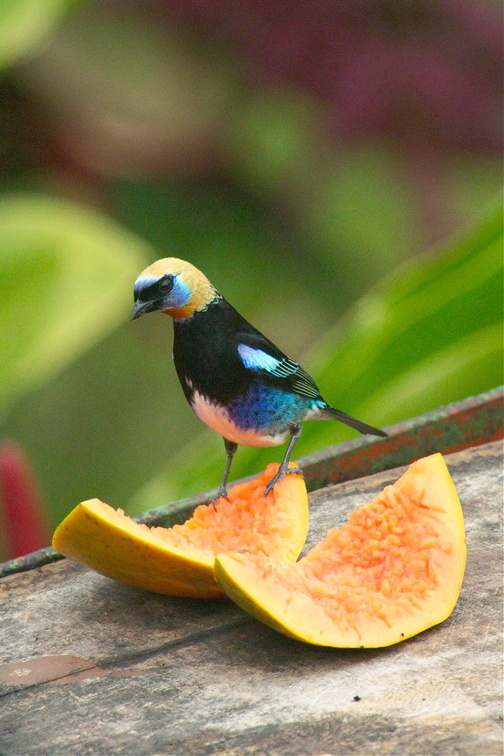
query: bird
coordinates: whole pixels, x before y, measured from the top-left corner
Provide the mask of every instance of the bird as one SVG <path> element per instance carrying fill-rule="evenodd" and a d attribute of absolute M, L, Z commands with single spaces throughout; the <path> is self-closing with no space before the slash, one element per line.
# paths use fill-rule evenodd
<path fill-rule="evenodd" d="M 304 421 L 314 419 L 335 419 L 364 434 L 387 436 L 385 432 L 361 421 L 329 405 L 322 397 L 315 381 L 298 363 L 288 357 L 271 341 L 244 318 L 216 289 L 206 276 L 192 264 L 177 258 L 170 257 L 158 260 L 141 272 L 134 284 L 134 304 L 131 321 L 151 312 L 161 312 L 172 316 L 174 329 L 173 355 L 176 372 L 189 405 L 204 423 L 223 437 L 227 459 L 217 498 L 227 496 L 227 487 L 232 461 L 238 446 L 266 447 L 279 445 L 290 439 L 277 472 L 265 487 L 265 497 L 288 472 L 302 472 L 296 467 L 289 467 L 290 458 Z"/>

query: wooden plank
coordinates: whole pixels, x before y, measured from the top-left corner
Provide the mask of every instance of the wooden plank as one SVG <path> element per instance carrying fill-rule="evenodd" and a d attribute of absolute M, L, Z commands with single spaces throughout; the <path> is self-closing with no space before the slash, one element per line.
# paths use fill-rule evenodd
<path fill-rule="evenodd" d="M 312 647 L 286 638 L 248 617 L 227 600 L 204 601 L 168 598 L 121 585 L 65 560 L 0 580 L 0 610 L 1 664 L 0 751 L 3 755 L 63 753 L 208 754 L 347 754 L 500 754 L 502 733 L 502 665 L 500 636 L 502 621 L 502 444 L 494 443 L 450 455 L 447 460 L 465 510 L 469 560 L 462 593 L 454 613 L 445 623 L 395 647 L 376 650 L 343 650 Z M 354 508 L 401 474 L 398 468 L 324 489 L 310 495 L 311 525 L 307 549 L 323 537 L 327 527 L 340 525 Z"/>
<path fill-rule="evenodd" d="M 446 454 L 504 438 L 504 392 L 501 386 L 483 394 L 444 406 L 423 415 L 387 428 L 390 437 L 371 440 L 369 436 L 362 436 L 296 460 L 303 470 L 308 491 L 313 491 L 325 486 L 364 476 L 410 463 L 415 459 L 437 452 Z M 212 490 L 144 512 L 134 519 L 149 525 L 170 526 L 177 522 L 183 522 L 198 505 L 209 502 L 216 494 L 217 488 Z M 47 564 L 63 558 L 51 546 L 35 552 L 0 564 L 0 578 Z"/>

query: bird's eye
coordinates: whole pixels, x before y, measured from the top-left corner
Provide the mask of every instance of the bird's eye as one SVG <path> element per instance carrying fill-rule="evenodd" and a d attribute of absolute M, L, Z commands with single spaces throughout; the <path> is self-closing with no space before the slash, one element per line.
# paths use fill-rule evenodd
<path fill-rule="evenodd" d="M 163 293 L 167 293 L 168 292 L 172 289 L 173 285 L 173 277 L 171 276 L 166 275 L 160 280 L 159 284 L 159 288 Z"/>

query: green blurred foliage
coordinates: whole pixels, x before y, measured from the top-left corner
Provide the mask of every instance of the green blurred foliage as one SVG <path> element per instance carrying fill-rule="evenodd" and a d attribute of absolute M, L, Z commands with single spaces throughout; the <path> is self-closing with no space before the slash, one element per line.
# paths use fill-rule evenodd
<path fill-rule="evenodd" d="M 171 322 L 161 315 L 129 324 L 133 280 L 146 263 L 166 254 L 191 259 L 244 315 L 314 373 L 327 400 L 371 423 L 387 424 L 493 386 L 501 380 L 500 328 L 501 302 L 495 267 L 500 249 L 493 215 L 466 241 L 448 248 L 445 242 L 454 231 L 469 227 L 501 187 L 500 156 L 476 147 L 440 155 L 426 142 L 412 158 L 384 133 L 340 143 L 329 130 L 321 99 L 287 84 L 247 83 L 239 51 L 165 17 L 161 4 L 63 0 L 8 0 L 0 9 L 0 63 L 6 70 L 0 85 L 0 152 L 3 188 L 21 192 L 0 197 L 0 273 L 3 357 L 0 373 L 0 399 L 4 412 L 0 433 L 21 443 L 34 462 L 53 526 L 80 500 L 96 496 L 133 512 L 218 484 L 223 469 L 222 440 L 202 426 L 186 405 L 171 362 Z M 301 454 L 353 436 L 336 422 L 307 424 L 295 454 Z M 232 477 L 251 473 L 280 456 L 283 450 L 239 450 Z"/>
<path fill-rule="evenodd" d="M 0 7 L 0 68 L 7 66 L 29 52 L 33 46 L 43 41 L 46 36 L 56 25 L 70 7 L 77 4 L 80 0 L 2 0 Z"/>
<path fill-rule="evenodd" d="M 7 195 L 0 199 L 0 316 L 2 324 L 2 360 L 0 366 L 0 415 L 28 390 L 39 386 L 51 378 L 116 327 L 127 311 L 126 296 L 130 294 L 131 280 L 152 253 L 146 244 L 101 214 L 67 201 L 31 195 Z"/>
<path fill-rule="evenodd" d="M 468 235 L 444 252 L 418 264 L 408 262 L 359 302 L 343 329 L 328 331 L 318 348 L 319 354 L 314 366 L 322 383 L 328 384 L 332 375 L 338 375 L 338 401 L 352 404 L 362 415 L 371 414 L 379 422 L 395 422 L 436 406 L 484 391 L 500 383 L 502 378 L 502 314 L 503 234 L 501 204 L 494 206 Z"/>
<path fill-rule="evenodd" d="M 320 152 L 320 114 L 308 98 L 288 92 L 253 99 L 239 110 L 237 120 L 230 126 L 230 139 L 237 180 L 256 192 L 279 193 L 294 209 L 294 216 L 307 243 L 316 248 L 316 257 L 327 258 L 328 266 L 337 267 L 338 276 L 344 281 L 346 293 L 353 293 L 354 282 L 363 287 L 399 262 L 409 249 L 410 254 L 418 249 L 415 215 L 406 178 L 398 168 L 398 156 L 393 147 L 383 142 L 378 145 L 365 144 L 346 149 L 327 163 L 327 156 Z"/>

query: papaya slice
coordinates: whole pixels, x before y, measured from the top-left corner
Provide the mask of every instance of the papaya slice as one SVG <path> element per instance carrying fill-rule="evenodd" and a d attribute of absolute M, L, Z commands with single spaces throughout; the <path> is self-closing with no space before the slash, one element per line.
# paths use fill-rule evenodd
<path fill-rule="evenodd" d="M 138 587 L 165 594 L 203 598 L 222 596 L 223 592 L 214 579 L 213 567 L 215 555 L 225 551 L 246 551 L 276 558 L 281 561 L 296 561 L 305 542 L 308 526 L 308 508 L 306 488 L 302 476 L 292 473 L 285 476 L 265 499 L 264 488 L 278 470 L 278 464 L 270 464 L 262 474 L 250 481 L 233 486 L 228 493 L 228 499 L 220 498 L 213 504 L 198 506 L 187 523 L 169 528 L 151 527 L 136 523 L 124 513 L 97 499 L 81 502 L 58 526 L 53 536 L 53 546 L 60 553 L 108 577 Z"/>
<path fill-rule="evenodd" d="M 313 644 L 345 648 L 382 647 L 397 643 L 441 622 L 450 615 L 458 599 L 464 574 L 466 554 L 463 514 L 455 488 L 441 453 L 414 462 L 396 483 L 385 488 L 372 502 L 357 508 L 342 528 L 329 531 L 325 539 L 296 564 L 282 564 L 273 558 L 262 555 L 231 554 L 218 556 L 215 563 L 216 579 L 231 599 L 255 617 L 288 636 Z"/>

